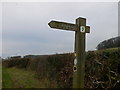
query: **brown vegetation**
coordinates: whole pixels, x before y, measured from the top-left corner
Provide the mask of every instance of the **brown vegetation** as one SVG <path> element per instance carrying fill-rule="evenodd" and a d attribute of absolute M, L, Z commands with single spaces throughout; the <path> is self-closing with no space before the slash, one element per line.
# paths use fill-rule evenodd
<path fill-rule="evenodd" d="M 73 72 L 73 61 L 75 57 L 74 58 L 73 54 L 68 53 L 70 54 L 63 54 L 49 55 L 39 56 L 29 57 L 25 57 L 20 59 L 16 59 L 12 60 L 13 59 L 5 60 L 3 61 L 3 65 L 7 67 L 15 67 L 29 69 L 35 71 L 37 74 L 37 78 L 39 79 L 48 78 L 51 80 L 55 80 L 57 83 L 58 87 L 65 88 L 72 88 Z M 103 50 L 99 51 L 90 51 L 86 53 L 86 61 L 85 78 L 85 88 L 115 88 L 120 87 L 120 52 L 117 50 Z"/>

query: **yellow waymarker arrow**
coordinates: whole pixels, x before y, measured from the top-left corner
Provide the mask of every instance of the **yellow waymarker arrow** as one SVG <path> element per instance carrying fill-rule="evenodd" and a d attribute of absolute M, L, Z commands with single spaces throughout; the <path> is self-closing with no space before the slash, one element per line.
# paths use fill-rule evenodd
<path fill-rule="evenodd" d="M 76 57 L 76 53 L 74 53 L 75 58 Z"/>

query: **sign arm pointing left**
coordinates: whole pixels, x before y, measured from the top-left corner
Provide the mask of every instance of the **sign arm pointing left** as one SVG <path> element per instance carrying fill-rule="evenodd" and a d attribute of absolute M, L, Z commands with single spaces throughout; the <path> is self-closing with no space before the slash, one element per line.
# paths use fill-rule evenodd
<path fill-rule="evenodd" d="M 47 24 L 52 28 L 66 30 L 73 31 L 77 31 L 76 27 L 77 28 L 78 27 L 74 24 L 64 22 L 52 21 Z"/>
<path fill-rule="evenodd" d="M 64 30 L 73 31 L 77 31 L 78 26 L 75 24 L 68 23 L 64 22 L 54 21 L 53 20 L 49 22 L 48 25 L 52 28 Z M 90 33 L 90 26 L 85 26 L 85 33 Z"/>

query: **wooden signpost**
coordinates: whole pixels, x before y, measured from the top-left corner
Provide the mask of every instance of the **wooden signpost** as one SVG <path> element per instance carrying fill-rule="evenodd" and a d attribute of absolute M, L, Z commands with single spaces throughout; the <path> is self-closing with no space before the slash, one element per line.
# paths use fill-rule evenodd
<path fill-rule="evenodd" d="M 90 27 L 88 26 L 86 26 L 86 20 L 87 19 L 83 18 L 80 17 L 76 19 L 76 24 L 73 24 L 64 22 L 54 21 L 49 22 L 48 25 L 52 28 L 64 30 L 75 31 L 75 54 L 74 52 L 75 57 L 73 71 L 74 71 L 73 82 L 73 88 L 84 88 L 84 84 L 85 68 L 85 37 L 86 33 L 90 33 Z"/>

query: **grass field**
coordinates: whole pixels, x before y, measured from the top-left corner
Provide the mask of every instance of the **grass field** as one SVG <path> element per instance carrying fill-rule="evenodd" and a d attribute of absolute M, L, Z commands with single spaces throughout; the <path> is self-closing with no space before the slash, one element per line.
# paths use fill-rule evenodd
<path fill-rule="evenodd" d="M 53 84 L 54 84 L 54 89 L 55 88 L 57 87 L 53 81 L 52 83 L 47 79 L 40 80 L 36 78 L 36 76 L 35 72 L 31 71 L 27 71 L 23 69 L 19 69 L 14 67 L 12 68 L 3 68 L 3 78 L 2 76 L 3 80 L 3 83 L 2 88 L 46 88 L 53 87 L 53 86 L 50 85 Z"/>
<path fill-rule="evenodd" d="M 117 48 L 109 48 L 100 50 L 96 50 L 96 52 L 104 52 L 102 51 L 109 52 L 113 51 L 111 52 L 120 50 L 120 47 Z"/>
<path fill-rule="evenodd" d="M 3 73 L 4 78 L 2 82 L 4 83 L 2 84 L 4 88 L 5 87 L 11 88 L 13 85 L 13 83 L 7 69 L 5 68 L 3 68 L 4 72 Z"/>

